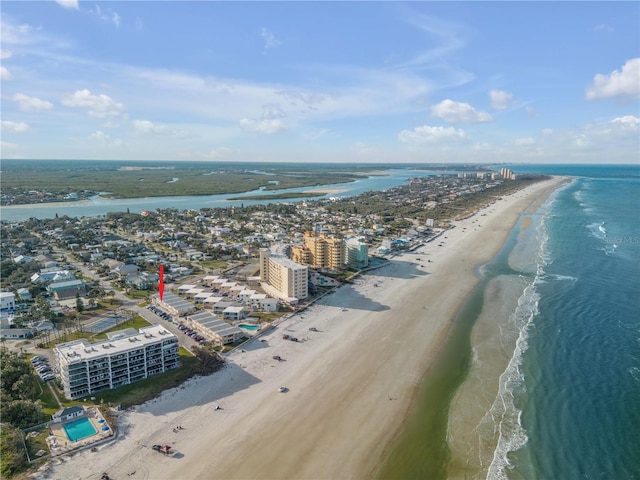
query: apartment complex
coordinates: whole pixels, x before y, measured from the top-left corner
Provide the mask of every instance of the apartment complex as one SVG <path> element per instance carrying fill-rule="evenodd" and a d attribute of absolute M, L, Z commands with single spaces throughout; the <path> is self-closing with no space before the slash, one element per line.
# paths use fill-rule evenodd
<path fill-rule="evenodd" d="M 139 329 L 139 331 L 129 329 L 110 333 L 108 340 L 93 344 L 84 339 L 58 345 L 54 350 L 58 369 L 66 398 L 77 399 L 103 390 L 116 388 L 179 367 L 178 346 L 178 338 L 159 324 Z"/>
<path fill-rule="evenodd" d="M 316 268 L 326 268 L 336 270 L 342 269 L 345 263 L 345 243 L 343 239 L 329 236 L 325 233 L 309 231 L 304 233 L 304 245 L 292 247 L 291 254 L 293 262 L 309 265 Z"/>
<path fill-rule="evenodd" d="M 297 303 L 297 300 L 307 298 L 308 294 L 308 268 L 284 257 L 271 255 L 268 249 L 260 249 L 260 276 L 262 288 L 271 296 L 282 299 L 288 303 Z"/>

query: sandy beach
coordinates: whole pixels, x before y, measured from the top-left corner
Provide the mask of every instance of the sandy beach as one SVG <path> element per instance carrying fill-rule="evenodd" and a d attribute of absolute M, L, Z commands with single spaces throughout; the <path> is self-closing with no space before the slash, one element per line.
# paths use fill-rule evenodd
<path fill-rule="evenodd" d="M 343 286 L 308 309 L 283 321 L 276 330 L 230 354 L 226 368 L 210 377 L 196 378 L 121 416 L 119 438 L 93 452 L 87 451 L 53 461 L 35 477 L 61 480 L 98 479 L 104 471 L 113 479 L 360 479 L 372 477 L 387 447 L 402 427 L 420 385 L 438 351 L 458 308 L 478 281 L 475 272 L 476 267 L 494 257 L 523 210 L 547 197 L 564 179 L 553 178 L 501 199 L 469 218 L 454 223 L 454 228 L 416 251 L 395 256 L 388 264 L 356 279 L 353 285 Z M 153 444 L 171 444 L 176 454 L 166 457 L 150 449 Z M 285 333 L 303 340 L 297 343 L 281 339 Z M 279 386 L 289 387 L 287 393 L 279 393 Z M 284 361 L 272 360 L 278 354 Z M 183 429 L 173 432 L 179 424 Z"/>

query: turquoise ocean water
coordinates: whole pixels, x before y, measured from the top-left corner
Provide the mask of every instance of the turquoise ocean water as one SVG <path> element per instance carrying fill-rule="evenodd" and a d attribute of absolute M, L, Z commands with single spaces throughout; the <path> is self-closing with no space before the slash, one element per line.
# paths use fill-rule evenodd
<path fill-rule="evenodd" d="M 508 411 L 499 426 L 500 437 L 488 474 L 488 479 L 640 479 L 640 166 L 514 166 L 509 167 L 516 172 L 531 172 L 573 176 L 573 182 L 555 192 L 536 214 L 535 226 L 538 245 L 531 283 L 519 301 L 520 328 L 518 345 L 500 383 L 501 406 Z"/>

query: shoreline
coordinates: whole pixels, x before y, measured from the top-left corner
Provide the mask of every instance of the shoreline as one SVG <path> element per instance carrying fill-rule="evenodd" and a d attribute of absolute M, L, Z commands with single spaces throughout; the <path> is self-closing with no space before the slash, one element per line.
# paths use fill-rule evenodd
<path fill-rule="evenodd" d="M 203 478 L 216 471 L 215 478 L 285 478 L 360 478 L 377 469 L 415 406 L 416 395 L 442 349 L 455 316 L 477 283 L 476 266 L 494 258 L 520 214 L 538 198 L 555 190 L 563 180 L 558 177 L 529 186 L 492 204 L 471 217 L 457 222 L 443 236 L 413 252 L 403 253 L 393 258 L 390 263 L 357 279 L 353 285 L 345 285 L 305 311 L 286 320 L 262 342 L 256 340 L 228 356 L 228 366 L 212 376 L 197 378 L 122 416 L 120 439 L 99 449 L 98 453 L 82 452 L 56 465 L 52 463 L 37 478 L 94 479 L 104 471 L 117 478 L 137 470 L 136 478 Z M 154 443 L 171 443 L 181 458 L 161 458 L 148 447 Z M 281 340 L 285 332 L 304 340 L 298 343 Z M 172 425 L 184 425 L 186 432 L 172 433 Z M 280 384 L 291 389 L 285 394 L 277 392 Z M 285 362 L 272 361 L 273 354 L 281 355 Z M 314 325 L 320 332 L 308 331 Z"/>
<path fill-rule="evenodd" d="M 475 334 L 477 318 L 481 311 L 486 317 L 483 305 L 487 302 L 483 286 L 491 285 L 491 279 L 483 279 L 479 271 L 487 264 L 493 262 L 505 247 L 510 235 L 522 216 L 526 229 L 527 217 L 522 215 L 533 213 L 553 193 L 569 180 L 564 177 L 554 177 L 549 186 L 532 195 L 525 195 L 523 199 L 530 199 L 530 203 L 518 202 L 524 207 L 511 209 L 506 227 L 500 230 L 500 243 L 496 237 L 492 248 L 474 268 L 475 276 L 474 281 L 468 285 L 468 291 L 462 297 L 456 310 L 451 316 L 451 327 L 440 347 L 440 353 L 425 375 L 423 383 L 415 398 L 415 405 L 405 418 L 387 447 L 385 454 L 376 468 L 370 472 L 370 477 L 395 479 L 400 478 L 465 478 L 476 470 L 469 471 L 460 466 L 461 449 L 456 450 L 451 447 L 451 411 L 459 396 L 459 390 L 467 381 L 472 372 L 472 360 L 476 354 L 473 338 Z M 416 447 L 431 441 L 436 444 L 436 448 Z M 483 377 L 480 382 L 493 381 L 493 379 Z M 466 425 L 462 426 L 473 430 L 475 425 Z M 467 413 L 458 409 L 456 415 Z M 461 428 L 464 435 L 472 433 Z M 450 464 L 457 461 L 458 465 Z"/>

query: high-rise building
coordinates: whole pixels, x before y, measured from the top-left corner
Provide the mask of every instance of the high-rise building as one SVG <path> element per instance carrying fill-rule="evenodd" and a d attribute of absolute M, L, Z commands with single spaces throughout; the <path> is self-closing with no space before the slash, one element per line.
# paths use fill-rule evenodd
<path fill-rule="evenodd" d="M 289 259 L 284 257 L 271 255 L 268 249 L 261 249 L 260 254 L 260 275 L 262 286 L 267 292 L 271 296 L 281 299 L 289 303 L 295 303 L 301 299 L 307 298 L 308 294 L 308 268 Z"/>
<path fill-rule="evenodd" d="M 317 268 L 326 268 L 335 270 L 339 270 L 343 268 L 346 261 L 346 251 L 344 239 L 331 237 L 327 234 L 313 231 L 304 233 L 304 246 L 294 246 L 292 249 L 292 261 L 308 265 Z"/>
<path fill-rule="evenodd" d="M 346 246 L 346 265 L 351 267 L 360 269 L 368 267 L 369 263 L 368 252 L 368 244 L 364 243 L 359 238 L 353 237 L 346 240 L 345 244 Z"/>
<path fill-rule="evenodd" d="M 126 385 L 175 368 L 179 366 L 178 345 L 178 338 L 159 324 L 142 328 L 137 332 L 133 329 L 110 333 L 108 340 L 97 343 L 89 343 L 86 339 L 82 339 L 57 345 L 54 350 L 61 381 L 66 398 L 73 399 L 84 397 L 93 393 Z"/>

